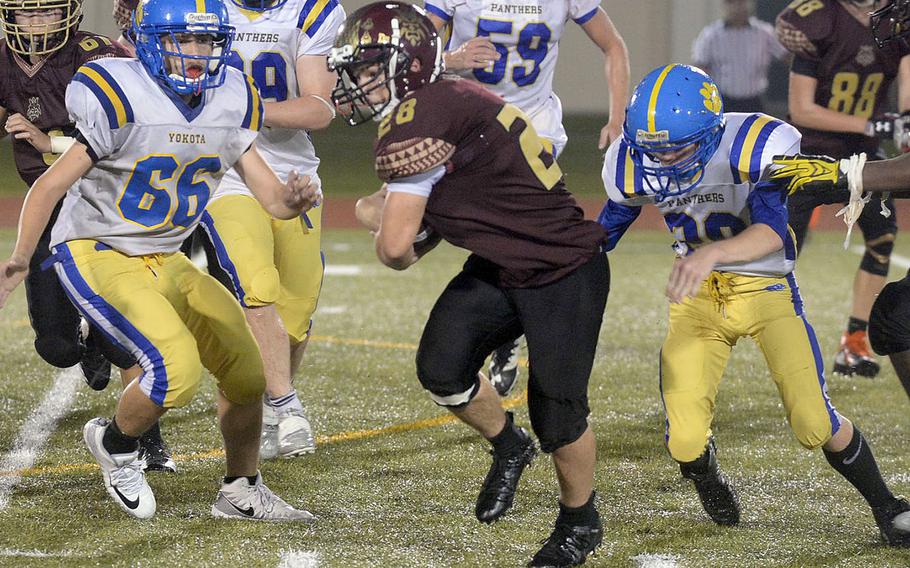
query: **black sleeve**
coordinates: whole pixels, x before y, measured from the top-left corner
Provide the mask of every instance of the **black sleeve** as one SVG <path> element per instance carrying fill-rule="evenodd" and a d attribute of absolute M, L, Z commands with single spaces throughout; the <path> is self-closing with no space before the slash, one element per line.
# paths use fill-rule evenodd
<path fill-rule="evenodd" d="M 101 159 L 95 150 L 88 141 L 81 131 L 76 128 L 74 135 L 75 140 L 80 143 L 86 146 L 88 155 L 91 159 L 93 164 L 96 164 Z"/>
<path fill-rule="evenodd" d="M 796 55 L 793 60 L 791 67 L 791 71 L 798 74 L 815 78 L 818 76 L 819 62 L 803 57 Z"/>

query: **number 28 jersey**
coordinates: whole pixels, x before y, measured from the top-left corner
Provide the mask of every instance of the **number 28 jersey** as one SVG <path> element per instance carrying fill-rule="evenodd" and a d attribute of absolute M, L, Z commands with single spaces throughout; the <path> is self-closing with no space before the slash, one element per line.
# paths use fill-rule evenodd
<path fill-rule="evenodd" d="M 241 9 L 232 2 L 226 2 L 231 24 L 237 29 L 228 63 L 252 77 L 265 102 L 279 102 L 300 97 L 295 61 L 302 56 L 326 56 L 330 51 L 337 31 L 344 21 L 345 13 L 338 0 L 290 0 L 279 8 L 262 12 Z M 308 131 L 296 129 L 265 127 L 256 142 L 258 150 L 283 181 L 292 169 L 308 175 L 318 184 L 319 180 L 316 173 L 319 162 Z M 232 194 L 250 194 L 235 171 L 230 170 L 217 190 L 217 196 Z"/>
<path fill-rule="evenodd" d="M 453 50 L 474 37 L 488 37 L 496 46 L 501 58 L 488 68 L 474 70 L 465 76 L 479 82 L 528 114 L 534 114 L 540 106 L 546 103 L 553 91 L 553 79 L 558 53 L 559 41 L 570 18 L 580 25 L 586 22 L 595 15 L 600 4 L 598 0 L 427 0 L 425 6 L 428 12 L 448 22 L 453 21 L 451 37 L 447 49 Z"/>
<path fill-rule="evenodd" d="M 770 226 L 780 237 L 784 245 L 782 249 L 753 261 L 717 265 L 715 270 L 754 276 L 781 277 L 792 272 L 796 258 L 795 241 L 787 223 L 786 192 L 775 182 L 765 181 L 774 155 L 799 153 L 801 136 L 794 127 L 767 115 L 756 113 L 725 113 L 726 127 L 719 147 L 706 166 L 703 179 L 695 189 L 682 195 L 657 201 L 641 171 L 632 161 L 629 148 L 622 138 L 612 143 L 606 154 L 602 175 L 608 198 L 599 219 L 608 234 L 607 250 L 612 249 L 646 204 L 656 204 L 676 242 L 674 248 L 679 256 L 685 256 L 700 246 L 737 235 L 750 225 L 760 223 Z M 656 165 L 645 156 L 648 165 Z"/>
<path fill-rule="evenodd" d="M 52 233 L 52 246 L 74 239 L 94 239 L 130 256 L 158 253 L 176 252 L 191 229 L 195 227 L 219 181 L 254 141 L 262 122 L 262 102 L 251 80 L 235 69 L 226 66 L 222 72 L 227 74 L 223 86 L 203 92 L 203 103 L 192 108 L 153 79 L 137 59 L 113 58 L 85 64 L 75 75 L 66 92 L 66 107 L 94 163 L 93 167 L 69 189 Z"/>

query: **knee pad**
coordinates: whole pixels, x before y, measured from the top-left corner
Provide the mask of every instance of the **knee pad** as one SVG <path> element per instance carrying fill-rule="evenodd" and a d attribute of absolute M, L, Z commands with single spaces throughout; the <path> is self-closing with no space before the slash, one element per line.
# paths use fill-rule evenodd
<path fill-rule="evenodd" d="M 865 271 L 880 276 L 887 276 L 890 263 L 890 256 L 894 247 L 895 234 L 889 233 L 877 238 L 867 241 L 865 251 L 860 264 L 860 268 Z"/>
<path fill-rule="evenodd" d="M 82 346 L 78 343 L 72 340 L 57 336 L 42 336 L 36 338 L 34 344 L 35 350 L 43 360 L 52 365 L 59 368 L 67 368 L 77 364 L 81 358 L 83 350 Z"/>
<path fill-rule="evenodd" d="M 480 388 L 478 369 L 473 370 L 463 367 L 459 369 L 454 365 L 440 364 L 439 359 L 432 356 L 422 345 L 418 350 L 416 363 L 418 379 L 433 401 L 438 405 L 450 408 L 460 408 L 466 406 L 476 395 Z"/>
<path fill-rule="evenodd" d="M 833 428 L 827 412 L 817 411 L 810 406 L 803 407 L 800 411 L 794 411 L 790 417 L 790 426 L 798 442 L 806 449 L 814 450 L 824 445 L 833 435 Z"/>
<path fill-rule="evenodd" d="M 910 349 L 910 277 L 905 277 L 902 281 L 892 282 L 886 285 L 876 299 L 871 312 L 869 323 L 869 340 L 874 351 L 880 355 L 888 355 L 905 351 Z"/>
<path fill-rule="evenodd" d="M 280 291 L 280 279 L 277 269 L 273 266 L 268 266 L 260 271 L 252 277 L 247 287 L 243 290 L 244 296 L 243 300 L 245 305 L 250 307 L 270 305 L 275 303 L 278 299 Z"/>
<path fill-rule="evenodd" d="M 532 427 L 539 440 L 542 452 L 550 453 L 577 440 L 584 433 L 588 426 L 586 418 L 589 413 L 587 402 L 583 400 L 576 401 L 555 399 L 537 395 L 531 391 L 528 400 L 529 413 Z"/>

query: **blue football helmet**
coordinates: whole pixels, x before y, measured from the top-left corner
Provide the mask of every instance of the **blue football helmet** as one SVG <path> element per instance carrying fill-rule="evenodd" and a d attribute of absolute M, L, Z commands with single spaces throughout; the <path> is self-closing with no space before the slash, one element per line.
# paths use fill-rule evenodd
<path fill-rule="evenodd" d="M 635 166 L 641 170 L 646 184 L 660 201 L 668 197 L 684 194 L 695 188 L 703 179 L 706 165 L 717 150 L 724 131 L 725 123 L 722 100 L 715 82 L 700 69 L 689 66 L 673 64 L 659 67 L 648 73 L 635 89 L 628 105 L 623 130 L 623 139 L 630 149 L 630 155 Z M 694 153 L 675 163 L 664 166 L 657 158 L 660 153 L 677 151 L 694 144 Z"/>
<path fill-rule="evenodd" d="M 131 33 L 135 41 L 137 57 L 152 76 L 157 78 L 179 94 L 200 94 L 202 90 L 215 88 L 223 84 L 226 74 L 224 70 L 234 36 L 234 27 L 229 25 L 228 11 L 221 0 L 142 0 L 135 11 Z M 182 53 L 177 34 L 204 34 L 214 37 L 212 54 L 208 56 Z M 180 63 L 180 73 L 168 72 L 167 58 L 177 58 Z M 174 52 L 166 49 L 162 40 L 169 36 Z"/>
<path fill-rule="evenodd" d="M 277 9 L 286 4 L 287 0 L 232 0 L 233 4 L 243 9 L 259 12 L 263 12 Z"/>

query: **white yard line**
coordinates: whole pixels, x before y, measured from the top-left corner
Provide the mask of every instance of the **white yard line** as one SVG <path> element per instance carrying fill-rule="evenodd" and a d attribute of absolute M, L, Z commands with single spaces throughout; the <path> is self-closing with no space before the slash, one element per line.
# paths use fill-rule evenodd
<path fill-rule="evenodd" d="M 10 557 L 33 558 L 47 558 L 68 557 L 72 555 L 68 552 L 45 552 L 37 550 L 26 550 L 4 549 L 0 549 L 0 557 Z"/>
<path fill-rule="evenodd" d="M 891 253 L 890 262 L 897 267 L 905 270 L 910 268 L 910 258 L 900 255 Z M 862 256 L 865 252 L 865 247 L 861 245 L 855 245 L 850 247 L 850 251 Z"/>
<path fill-rule="evenodd" d="M 665 554 L 641 554 L 631 558 L 637 568 L 675 568 L 679 566 L 677 562 L 677 557 Z"/>
<path fill-rule="evenodd" d="M 277 568 L 317 568 L 320 564 L 320 556 L 318 552 L 312 551 L 287 551 L 282 553 Z"/>
<path fill-rule="evenodd" d="M 357 276 L 363 273 L 363 268 L 359 265 L 336 265 L 328 264 L 325 269 L 325 275 L 340 276 Z"/>
<path fill-rule="evenodd" d="M 317 308 L 317 314 L 322 315 L 336 315 L 346 313 L 348 309 L 347 306 L 321 306 Z"/>
<path fill-rule="evenodd" d="M 59 372 L 55 378 L 53 385 L 39 405 L 31 413 L 22 425 L 10 451 L 0 458 L 0 471 L 13 472 L 31 468 L 38 458 L 46 442 L 55 429 L 58 422 L 68 411 L 74 400 L 81 381 L 81 370 L 76 366 Z M 10 495 L 15 487 L 21 480 L 21 476 L 17 474 L 0 477 L 0 513 L 9 505 Z"/>

